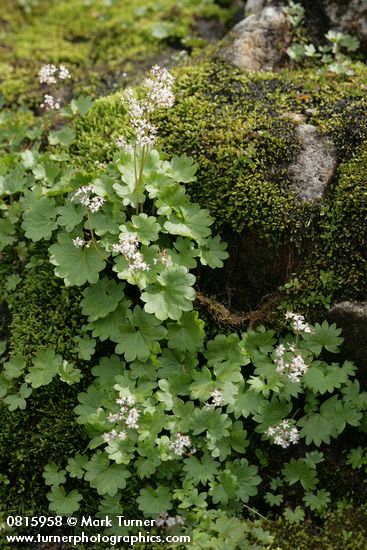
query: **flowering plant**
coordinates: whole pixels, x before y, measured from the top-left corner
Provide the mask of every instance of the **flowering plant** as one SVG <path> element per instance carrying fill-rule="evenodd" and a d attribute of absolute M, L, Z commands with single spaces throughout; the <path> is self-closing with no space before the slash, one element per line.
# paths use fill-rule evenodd
<path fill-rule="evenodd" d="M 196 276 L 193 272 L 199 264 L 219 269 L 228 256 L 225 243 L 211 233 L 212 219 L 207 210 L 190 201 L 183 184 L 195 182 L 197 166 L 185 155 L 168 160 L 154 147 L 157 131 L 150 119 L 154 108 L 169 108 L 174 104 L 172 76 L 156 66 L 144 83 L 145 97 L 138 100 L 131 90 L 123 95 L 131 121 L 130 136 L 120 136 L 114 160 L 90 175 L 73 170 L 51 181 L 37 173 L 35 155 L 24 154 L 26 175 L 18 187 L 5 182 L 2 189 L 4 218 L 4 249 L 15 242 L 17 230 L 32 242 L 51 241 L 50 261 L 67 286 L 83 287 L 82 312 L 87 320 L 75 352 L 91 359 L 98 344 L 99 351 L 114 348 L 114 353 L 102 352 L 92 360 L 94 381 L 80 396 L 75 412 L 91 439 L 88 449 L 45 472 L 51 511 L 62 514 L 74 514 L 80 507 L 83 483 L 88 482 L 100 496 L 99 512 L 103 515 L 120 506 L 124 488 L 132 476 L 150 480 L 137 499 L 141 512 L 165 518 L 171 511 L 196 515 L 219 504 L 233 513 L 258 493 L 262 471 L 270 456 L 260 459 L 259 448 L 274 444 L 279 453 L 291 453 L 294 444 L 320 446 L 341 434 L 347 425 L 360 426 L 367 406 L 366 392 L 360 392 L 353 363 L 329 364 L 322 360 L 322 350 L 337 354 L 342 341 L 339 330 L 325 322 L 311 327 L 300 314 L 286 313 L 292 331 L 277 343 L 274 332 L 262 327 L 239 334 L 221 334 L 207 341 L 203 322 L 194 308 Z M 6 402 L 12 410 L 25 407 L 27 398 L 34 389 L 49 384 L 56 375 L 67 384 L 77 384 L 84 375 L 77 366 L 48 349 L 37 352 L 30 365 L 16 355 L 5 363 L 2 378 Z M 281 503 L 280 487 L 299 482 L 305 491 L 304 504 L 314 503 L 317 480 L 316 465 L 323 460 L 322 452 L 314 451 L 284 464 L 279 477 L 271 480 L 265 499 L 274 506 Z M 46 84 L 55 77 L 54 67 L 41 72 Z M 317 493 L 320 502 L 327 502 L 328 495 Z"/>

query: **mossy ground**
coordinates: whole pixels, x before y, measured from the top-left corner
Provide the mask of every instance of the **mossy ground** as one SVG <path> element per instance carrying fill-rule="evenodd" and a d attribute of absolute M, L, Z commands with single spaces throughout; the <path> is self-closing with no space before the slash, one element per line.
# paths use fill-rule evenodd
<path fill-rule="evenodd" d="M 161 59 L 172 63 L 172 55 L 180 51 L 203 46 L 207 41 L 200 29 L 200 20 L 206 19 L 208 29 L 203 33 L 209 36 L 223 33 L 226 25 L 234 13 L 229 7 L 222 8 L 212 0 L 207 1 L 185 0 L 178 2 L 171 0 L 110 0 L 39 0 L 26 12 L 18 0 L 4 0 L 1 5 L 0 30 L 1 53 L 0 72 L 0 94 L 8 104 L 27 102 L 36 106 L 40 103 L 40 88 L 37 77 L 40 66 L 45 63 L 65 63 L 73 76 L 67 91 L 68 95 L 76 95 L 81 92 L 94 94 L 110 91 L 115 87 L 120 87 L 122 82 L 136 82 L 143 71 Z"/>

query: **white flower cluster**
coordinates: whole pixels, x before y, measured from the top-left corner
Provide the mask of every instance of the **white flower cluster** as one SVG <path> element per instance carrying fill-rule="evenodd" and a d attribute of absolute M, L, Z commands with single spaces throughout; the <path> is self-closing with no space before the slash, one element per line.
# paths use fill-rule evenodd
<path fill-rule="evenodd" d="M 224 403 L 223 392 L 219 389 L 215 389 L 212 393 L 210 397 L 210 400 L 207 401 L 205 405 L 206 408 L 213 408 L 222 406 Z"/>
<path fill-rule="evenodd" d="M 174 82 L 174 77 L 164 68 L 156 65 L 151 68 L 151 77 L 146 78 L 143 83 L 143 86 L 148 90 L 148 99 L 147 110 L 153 111 L 155 107 L 162 108 L 169 108 L 173 106 L 175 99 L 172 89 Z"/>
<path fill-rule="evenodd" d="M 72 195 L 71 200 L 73 201 L 77 201 L 84 206 L 93 213 L 97 212 L 101 207 L 105 201 L 104 198 L 96 195 L 92 197 L 90 195 L 94 193 L 93 186 L 89 185 L 90 186 L 82 186 Z"/>
<path fill-rule="evenodd" d="M 126 89 L 121 98 L 124 103 L 126 102 L 131 125 L 134 131 L 136 145 L 141 147 L 154 145 L 157 137 L 157 127 L 150 122 L 150 114 L 157 108 L 170 108 L 174 103 L 174 96 L 172 92 L 172 88 L 174 80 L 168 71 L 157 66 L 154 66 L 151 71 L 150 77 L 145 79 L 143 85 L 147 91 L 146 97 L 141 100 L 138 100 L 131 89 Z M 122 135 L 116 141 L 117 146 L 129 151 L 134 147 L 126 141 Z"/>
<path fill-rule="evenodd" d="M 68 70 L 63 64 L 57 67 L 53 64 L 44 64 L 41 68 L 38 74 L 40 83 L 50 86 L 57 83 L 57 80 L 63 80 L 71 78 L 70 72 Z M 50 94 L 45 94 L 41 107 L 47 110 L 59 110 L 61 106 L 61 98 L 56 98 Z"/>
<path fill-rule="evenodd" d="M 190 447 L 191 443 L 191 440 L 189 436 L 186 436 L 180 433 L 176 433 L 175 436 L 174 440 L 169 444 L 170 449 L 174 451 L 174 453 L 180 456 L 182 456 L 186 450 L 187 447 Z"/>
<path fill-rule="evenodd" d="M 168 512 L 164 512 L 155 520 L 155 524 L 160 527 L 165 527 L 169 528 L 174 526 L 177 525 L 184 525 L 184 521 L 182 517 L 178 515 L 174 516 L 169 516 Z"/>
<path fill-rule="evenodd" d="M 313 329 L 309 324 L 305 322 L 305 318 L 302 315 L 287 311 L 285 315 L 286 319 L 291 321 L 291 324 L 294 332 L 298 334 L 303 333 L 301 332 L 308 333 L 314 333 Z"/>
<path fill-rule="evenodd" d="M 289 421 L 285 419 L 277 425 L 268 428 L 266 434 L 273 439 L 273 443 L 281 446 L 284 448 L 290 447 L 290 444 L 296 444 L 299 439 L 299 433 L 296 427 L 292 426 Z"/>
<path fill-rule="evenodd" d="M 137 421 L 140 415 L 138 409 L 134 406 L 136 402 L 134 396 L 127 396 L 123 397 L 119 397 L 115 402 L 121 407 L 118 413 L 110 413 L 108 417 L 108 422 L 115 424 L 122 421 L 127 429 L 137 429 L 139 426 Z M 104 441 L 107 443 L 116 439 L 121 440 L 127 440 L 127 434 L 125 430 L 119 431 L 114 429 L 109 432 L 104 432 L 103 437 Z"/>
<path fill-rule="evenodd" d="M 44 64 L 41 68 L 38 74 L 39 76 L 39 82 L 42 84 L 51 85 L 57 83 L 57 79 L 63 80 L 72 78 L 69 71 L 63 64 L 57 67 L 53 64 Z"/>
<path fill-rule="evenodd" d="M 52 95 L 48 94 L 45 94 L 44 97 L 43 101 L 40 106 L 45 109 L 48 110 L 59 110 L 61 106 L 61 99 L 59 98 L 55 99 Z"/>
<path fill-rule="evenodd" d="M 138 251 L 139 242 L 136 235 L 130 234 L 120 239 L 119 243 L 112 244 L 112 250 L 113 252 L 122 254 L 129 262 L 129 271 L 146 271 L 149 269 L 149 265 L 145 262 L 142 253 Z"/>
<path fill-rule="evenodd" d="M 283 344 L 279 344 L 275 350 L 275 356 L 276 372 L 279 374 L 284 374 L 291 382 L 298 383 L 309 367 L 300 353 L 296 353 L 296 349 L 294 344 L 289 344 L 286 348 Z"/>

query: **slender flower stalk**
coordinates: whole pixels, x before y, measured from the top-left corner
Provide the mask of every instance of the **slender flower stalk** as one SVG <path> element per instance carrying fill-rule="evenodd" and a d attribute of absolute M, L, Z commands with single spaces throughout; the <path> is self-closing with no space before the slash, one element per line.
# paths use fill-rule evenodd
<path fill-rule="evenodd" d="M 138 214 L 141 209 L 139 202 L 140 191 L 141 187 L 145 164 L 149 153 L 149 148 L 155 144 L 157 137 L 157 128 L 151 121 L 151 115 L 155 109 L 166 108 L 172 107 L 175 99 L 172 90 L 174 79 L 167 70 L 156 65 L 151 69 L 150 76 L 144 80 L 143 86 L 146 91 L 145 97 L 140 100 L 136 98 L 133 92 L 130 88 L 126 89 L 121 98 L 122 102 L 126 104 L 132 130 L 133 130 L 133 140 L 130 144 L 124 136 L 119 136 L 116 143 L 117 146 L 128 152 L 133 151 L 135 181 L 136 203 L 136 211 Z"/>

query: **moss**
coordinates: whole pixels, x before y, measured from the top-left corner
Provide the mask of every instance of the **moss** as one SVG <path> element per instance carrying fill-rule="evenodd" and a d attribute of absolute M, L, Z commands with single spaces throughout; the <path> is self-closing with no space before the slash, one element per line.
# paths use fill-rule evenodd
<path fill-rule="evenodd" d="M 37 81 L 37 74 L 41 64 L 49 62 L 67 64 L 73 76 L 74 95 L 80 91 L 101 92 L 120 86 L 124 79 L 123 73 L 128 72 L 128 80 L 135 81 L 140 65 L 144 68 L 154 63 L 162 55 L 169 59 L 174 52 L 185 47 L 183 39 L 199 34 L 197 20 L 203 17 L 215 20 L 219 26 L 230 19 L 233 10 L 220 8 L 214 1 L 199 3 L 193 0 L 178 3 L 171 0 L 150 1 L 144 0 L 118 0 L 108 4 L 102 0 L 87 1 L 81 0 L 43 0 L 38 2 L 27 15 L 16 0 L 3 0 L 0 24 L 0 42 L 7 45 L 2 50 L 2 93 L 9 103 L 25 101 L 39 105 L 41 91 Z"/>
<path fill-rule="evenodd" d="M 59 463 L 61 457 L 71 456 L 83 443 L 88 444 L 83 431 L 75 422 L 73 410 L 77 402 L 78 388 L 69 386 L 55 380 L 49 387 L 34 390 L 24 411 L 10 412 L 3 403 L 0 408 L 0 420 L 2 427 L 0 438 L 0 461 L 2 473 L 8 477 L 10 484 L 1 487 L 1 509 L 19 514 L 46 512 L 48 507 L 46 496 L 48 490 L 42 477 L 44 466 L 51 461 Z M 28 362 L 35 351 L 46 346 L 51 346 L 66 359 L 72 357 L 71 350 L 74 345 L 72 340 L 81 325 L 81 317 L 78 307 L 80 297 L 77 292 L 67 290 L 53 277 L 51 267 L 46 263 L 31 269 L 23 271 L 18 287 L 6 300 L 11 321 L 7 331 L 9 353 L 22 354 Z M 1 271 L 4 278 L 11 270 L 11 265 L 3 265 Z M 19 271 L 19 264 L 15 269 Z"/>
<path fill-rule="evenodd" d="M 75 159 L 82 165 L 92 165 L 97 161 L 102 161 L 111 160 L 114 151 L 116 150 L 114 145 L 118 136 L 126 130 L 127 119 L 125 111 L 121 102 L 121 94 L 115 94 L 106 98 L 97 99 L 88 113 L 77 121 L 77 130 L 78 136 L 74 143 L 71 153 L 75 155 Z"/>
<path fill-rule="evenodd" d="M 268 529 L 275 538 L 275 547 L 281 550 L 320 550 L 362 550 L 366 548 L 367 538 L 367 504 L 358 508 L 350 504 L 340 503 L 339 507 L 326 513 L 324 520 L 318 524 L 307 520 L 299 524 L 290 524 L 281 518 L 276 521 L 269 523 L 265 522 L 264 528 Z"/>
<path fill-rule="evenodd" d="M 239 309 L 254 309 L 265 295 L 274 292 L 292 276 L 299 279 L 279 298 L 285 300 L 283 306 L 302 304 L 302 310 L 317 313 L 332 299 L 364 297 L 367 272 L 365 253 L 366 237 L 366 185 L 365 180 L 366 158 L 363 152 L 367 138 L 367 117 L 364 106 L 363 87 L 367 70 L 360 65 L 355 66 L 355 76 L 343 77 L 303 69 L 261 74 L 243 73 L 217 60 L 199 58 L 176 69 L 176 103 L 174 108 L 158 116 L 160 146 L 168 155 L 185 153 L 192 156 L 199 165 L 197 182 L 188 185 L 188 190 L 193 199 L 209 208 L 215 219 L 215 226 L 230 243 L 231 261 L 210 287 L 228 306 L 232 300 Z M 337 148 L 339 167 L 322 203 L 300 203 L 290 189 L 287 167 L 298 153 L 297 124 L 293 114 L 302 115 L 307 123 L 315 124 Z M 100 99 L 79 125 L 74 154 L 84 164 L 111 158 L 114 148 L 114 138 L 126 129 L 126 117 L 117 95 Z M 330 274 L 326 284 L 323 272 Z"/>

